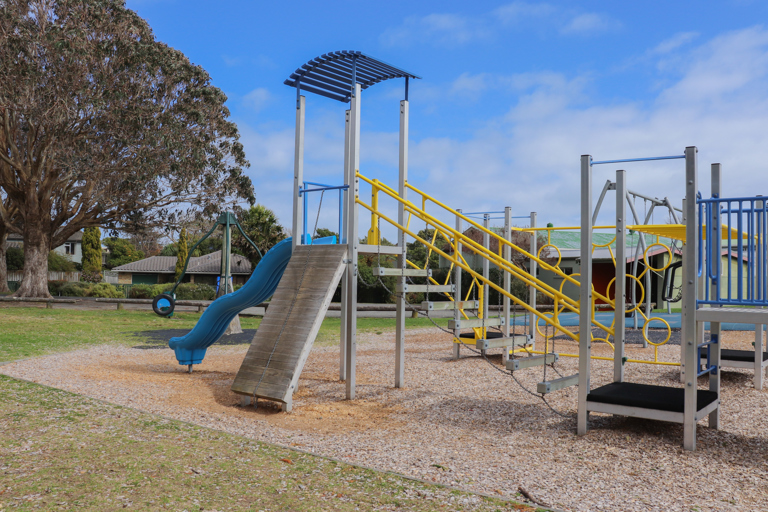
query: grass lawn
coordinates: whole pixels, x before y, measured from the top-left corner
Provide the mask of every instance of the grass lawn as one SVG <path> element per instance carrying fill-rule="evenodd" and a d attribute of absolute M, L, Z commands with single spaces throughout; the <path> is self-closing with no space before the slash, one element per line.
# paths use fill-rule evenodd
<path fill-rule="evenodd" d="M 394 510 L 432 511 L 451 510 L 495 511 L 535 510 L 527 506 L 413 481 L 396 475 L 368 470 L 106 403 L 70 393 L 0 376 L 0 510 L 114 510 L 126 508 L 142 510 L 365 511 Z M 135 345 L 144 341 L 134 333 L 143 331 L 191 328 L 201 315 L 194 313 L 181 313 L 168 320 L 144 311 L 88 311 L 29 308 L 1 308 L 0 313 L 0 362 L 113 342 Z M 359 319 L 361 332 L 381 332 L 394 328 L 393 319 Z M 325 319 L 320 338 L 328 343 L 338 340 L 339 319 Z M 431 326 L 429 319 L 407 319 L 410 328 Z M 241 318 L 243 328 L 258 328 L 259 318 Z"/>
<path fill-rule="evenodd" d="M 395 475 L 363 469 L 216 431 L 162 418 L 61 391 L 0 376 L 0 510 L 114 510 L 126 508 L 137 510 L 156 510 L 351 511 L 398 510 L 426 511 L 459 510 L 488 511 L 535 510 L 530 507 L 408 480 Z"/>
<path fill-rule="evenodd" d="M 21 308 L 0 308 L 0 362 L 77 349 L 99 344 L 116 342 L 134 345 L 147 340 L 135 333 L 166 329 L 191 329 L 200 317 L 198 313 L 175 313 L 172 318 L 162 318 L 149 311 L 117 310 L 95 310 L 87 311 L 67 309 Z M 358 318 L 358 333 L 372 332 L 379 333 L 394 329 L 394 319 L 380 318 Z M 340 318 L 325 318 L 316 343 L 326 345 L 339 342 Z M 433 327 L 428 318 L 406 318 L 406 328 Z M 241 326 L 245 329 L 256 329 L 260 322 L 260 317 L 241 317 Z M 438 323 L 445 327 L 449 319 L 438 319 Z"/>

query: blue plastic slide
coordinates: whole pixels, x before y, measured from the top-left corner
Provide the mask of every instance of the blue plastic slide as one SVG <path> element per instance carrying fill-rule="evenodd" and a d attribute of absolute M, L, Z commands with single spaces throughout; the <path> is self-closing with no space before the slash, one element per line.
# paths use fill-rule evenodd
<path fill-rule="evenodd" d="M 292 251 L 292 239 L 288 238 L 277 244 L 265 254 L 248 280 L 238 291 L 219 297 L 207 308 L 193 329 L 183 337 L 170 338 L 169 345 L 173 350 L 180 365 L 200 364 L 206 354 L 206 350 L 222 336 L 232 320 L 240 311 L 257 305 L 273 295 L 291 257 Z"/>

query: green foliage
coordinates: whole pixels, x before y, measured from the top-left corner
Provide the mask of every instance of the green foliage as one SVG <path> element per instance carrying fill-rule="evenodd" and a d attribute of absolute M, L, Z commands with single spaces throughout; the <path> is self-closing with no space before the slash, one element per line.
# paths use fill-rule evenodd
<path fill-rule="evenodd" d="M 314 239 L 323 238 L 332 236 L 336 236 L 338 242 L 339 238 L 339 234 L 330 230 L 326 228 L 318 228 L 315 235 Z"/>
<path fill-rule="evenodd" d="M 152 285 L 152 298 L 163 293 L 170 293 L 170 291 L 173 287 L 175 283 L 166 283 L 164 284 L 160 284 Z"/>
<path fill-rule="evenodd" d="M 49 293 L 53 296 L 58 296 L 62 287 L 69 283 L 66 281 L 56 280 L 54 281 L 48 281 L 48 287 Z"/>
<path fill-rule="evenodd" d="M 246 234 L 260 250 L 263 255 L 276 244 L 287 237 L 274 212 L 264 206 L 259 204 L 247 210 L 242 210 L 237 213 L 238 221 Z M 254 268 L 260 259 L 259 254 L 236 228 L 233 232 L 232 241 L 233 252 L 236 250 L 241 254 L 248 258 Z"/>
<path fill-rule="evenodd" d="M 92 285 L 88 283 L 74 282 L 68 282 L 59 288 L 59 292 L 61 296 L 68 297 L 87 297 L 92 287 Z"/>
<path fill-rule="evenodd" d="M 407 250 L 408 260 L 423 268 L 427 257 L 428 249 L 425 245 L 415 239 L 413 242 L 406 244 Z M 435 233 L 435 229 L 425 229 L 416 233 L 419 237 L 431 243 Z M 435 251 L 431 251 L 429 259 L 429 268 L 434 269 L 439 268 L 439 256 Z M 439 233 L 435 239 L 434 245 L 441 249 L 446 243 Z"/>
<path fill-rule="evenodd" d="M 175 281 L 179 280 L 184 269 L 189 252 L 187 236 L 187 232 L 185 228 L 182 228 L 177 246 L 177 259 L 175 269 Z"/>
<path fill-rule="evenodd" d="M 9 247 L 6 252 L 6 262 L 8 271 L 16 271 L 23 270 L 24 266 L 24 258 L 23 249 L 15 247 Z"/>
<path fill-rule="evenodd" d="M 97 271 L 83 271 L 81 274 L 80 280 L 84 282 L 91 283 L 98 283 L 102 281 L 102 274 Z"/>
<path fill-rule="evenodd" d="M 84 229 L 82 241 L 82 267 L 84 273 L 100 273 L 102 267 L 101 230 L 97 227 L 93 226 Z"/>
<path fill-rule="evenodd" d="M 126 239 L 113 237 L 103 239 L 103 244 L 109 251 L 106 264 L 105 266 L 109 269 L 143 259 L 145 255 L 143 251 L 137 249 L 132 242 Z"/>
<path fill-rule="evenodd" d="M 191 283 L 181 283 L 176 290 L 176 298 L 180 300 L 214 300 L 216 292 L 215 288 L 207 284 Z"/>
<path fill-rule="evenodd" d="M 50 251 L 48 257 L 48 271 L 69 272 L 74 272 L 76 269 L 74 264 L 68 256 L 62 255 L 54 251 Z"/>
<path fill-rule="evenodd" d="M 153 289 L 153 285 L 145 284 L 132 285 L 129 292 L 129 298 L 149 299 L 155 296 Z"/>
<path fill-rule="evenodd" d="M 97 283 L 90 289 L 89 296 L 93 297 L 104 298 L 123 298 L 124 294 L 122 290 L 117 288 L 111 284 L 107 283 Z"/>

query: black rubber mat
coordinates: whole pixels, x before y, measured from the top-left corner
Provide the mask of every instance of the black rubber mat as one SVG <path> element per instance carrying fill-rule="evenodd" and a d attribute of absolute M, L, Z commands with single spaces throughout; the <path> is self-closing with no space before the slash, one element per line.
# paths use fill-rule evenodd
<path fill-rule="evenodd" d="M 684 389 L 672 387 L 623 382 L 619 383 L 615 382 L 592 390 L 587 396 L 587 401 L 616 405 L 674 412 L 684 412 Z M 718 399 L 717 393 L 707 390 L 697 390 L 697 409 L 700 410 Z"/>
<path fill-rule="evenodd" d="M 143 331 L 133 334 L 140 338 L 145 338 L 146 340 L 143 344 L 135 346 L 134 348 L 145 349 L 155 349 L 168 348 L 168 341 L 173 337 L 180 337 L 185 335 L 191 331 L 188 329 L 168 329 L 162 330 Z M 257 330 L 255 329 L 244 329 L 242 333 L 222 336 L 216 343 L 218 345 L 237 345 L 250 344 Z"/>
<path fill-rule="evenodd" d="M 721 360 L 745 362 L 753 362 L 755 357 L 755 352 L 753 351 L 723 349 L 721 349 Z M 706 347 L 700 349 L 702 358 L 706 358 Z M 768 352 L 763 352 L 763 361 L 768 360 Z"/>

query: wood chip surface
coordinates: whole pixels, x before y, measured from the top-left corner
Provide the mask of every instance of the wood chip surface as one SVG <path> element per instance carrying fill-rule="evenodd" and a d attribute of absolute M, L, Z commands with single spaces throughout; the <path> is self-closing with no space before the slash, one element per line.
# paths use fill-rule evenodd
<path fill-rule="evenodd" d="M 257 439 L 334 457 L 353 463 L 484 493 L 514 497 L 520 488 L 555 508 L 572 511 L 768 511 L 768 389 L 754 390 L 751 370 L 722 370 L 721 430 L 716 431 L 699 422 L 697 452 L 682 450 L 682 425 L 638 419 L 592 414 L 588 435 L 575 436 L 577 387 L 549 394 L 548 403 L 565 418 L 555 413 L 535 394 L 536 384 L 544 379 L 541 366 L 515 372 L 518 383 L 501 366 L 500 350 L 490 351 L 487 361 L 464 349 L 460 360 L 452 361 L 450 336 L 434 329 L 408 331 L 406 357 L 406 388 L 394 389 L 394 333 L 358 335 L 357 400 L 345 401 L 345 384 L 338 379 L 338 347 L 313 348 L 294 398 L 294 412 L 286 415 L 271 407 L 240 407 L 240 397 L 229 390 L 248 346 L 212 346 L 204 362 L 188 375 L 169 349 L 143 349 L 106 345 L 80 351 L 26 360 L 0 367 L 2 373 L 122 405 Z M 626 381 L 679 386 L 678 367 L 626 364 Z M 612 361 L 592 361 L 592 387 L 612 381 Z M 725 332 L 724 348 L 750 349 L 753 332 Z M 578 359 L 565 357 L 547 372 L 548 380 L 577 372 Z M 662 346 L 658 352 L 662 360 L 679 361 L 679 346 Z M 627 345 L 628 357 L 652 359 L 653 350 Z M 556 340 L 556 351 L 577 353 L 574 342 Z M 611 355 L 607 345 L 594 344 L 594 355 Z"/>

